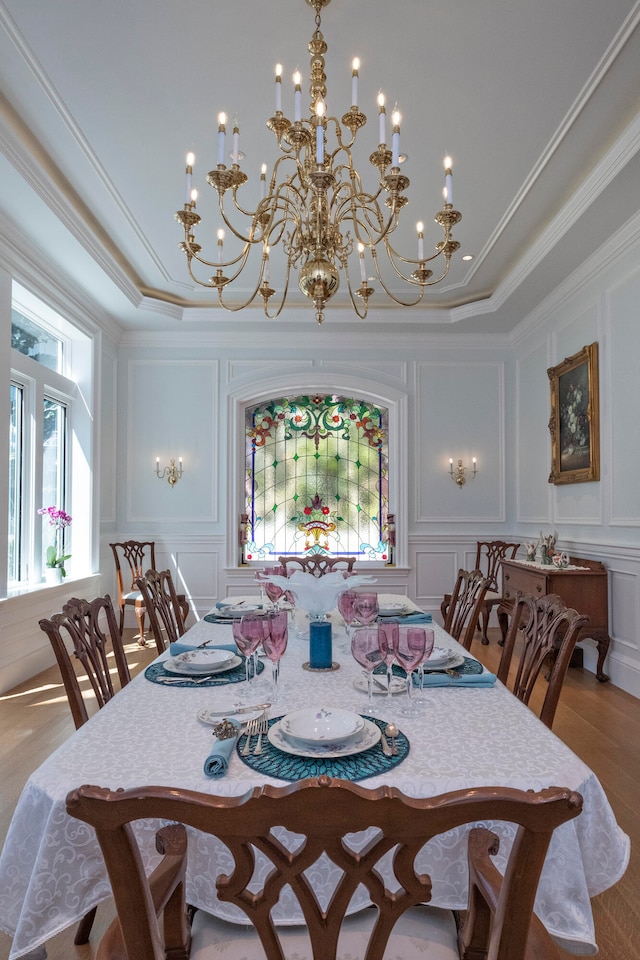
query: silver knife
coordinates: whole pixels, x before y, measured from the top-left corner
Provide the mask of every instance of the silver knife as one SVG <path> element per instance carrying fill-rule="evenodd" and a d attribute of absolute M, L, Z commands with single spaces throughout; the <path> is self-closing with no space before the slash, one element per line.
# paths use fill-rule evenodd
<path fill-rule="evenodd" d="M 220 716 L 220 717 L 241 715 L 265 710 L 272 706 L 270 702 L 242 707 L 236 709 L 232 708 L 222 711 L 215 711 L 211 710 L 207 712 L 209 716 Z"/>

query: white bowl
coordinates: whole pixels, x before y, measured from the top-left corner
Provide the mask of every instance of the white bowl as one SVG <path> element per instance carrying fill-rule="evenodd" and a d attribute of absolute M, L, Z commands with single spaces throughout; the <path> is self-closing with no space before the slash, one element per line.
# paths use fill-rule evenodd
<path fill-rule="evenodd" d="M 425 662 L 425 667 L 432 667 L 443 666 L 449 663 L 453 656 L 453 652 L 451 648 L 445 648 L 434 646 L 431 654 Z"/>
<path fill-rule="evenodd" d="M 310 743 L 331 743 L 343 740 L 354 735 L 363 729 L 364 721 L 362 717 L 350 711 L 329 707 L 322 707 L 299 710 L 287 715 L 281 720 L 281 729 L 287 736 Z"/>

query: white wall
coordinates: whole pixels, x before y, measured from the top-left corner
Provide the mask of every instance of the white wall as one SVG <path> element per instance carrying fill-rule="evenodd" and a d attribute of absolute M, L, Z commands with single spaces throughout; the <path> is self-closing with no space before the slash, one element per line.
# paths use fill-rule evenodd
<path fill-rule="evenodd" d="M 514 425 L 516 510 L 512 527 L 522 541 L 538 536 L 540 529 L 558 531 L 561 547 L 574 554 L 603 562 L 608 569 L 610 633 L 613 639 L 606 670 L 616 684 L 640 697 L 640 401 L 637 364 L 640 357 L 640 261 L 639 224 L 638 218 L 543 303 L 521 328 L 521 334 L 514 346 L 515 398 Z M 550 465 L 549 434 L 542 411 L 549 411 L 549 385 L 546 370 L 595 340 L 599 347 L 601 481 L 566 485 L 547 484 Z M 593 670 L 596 649 L 585 644 L 585 663 Z"/>

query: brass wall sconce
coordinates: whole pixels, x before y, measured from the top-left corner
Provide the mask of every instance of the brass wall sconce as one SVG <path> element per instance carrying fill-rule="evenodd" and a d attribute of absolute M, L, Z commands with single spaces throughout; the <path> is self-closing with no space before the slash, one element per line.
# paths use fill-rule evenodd
<path fill-rule="evenodd" d="M 176 467 L 176 463 L 174 458 L 170 458 L 169 465 L 161 470 L 159 456 L 156 459 L 156 476 L 161 479 L 166 478 L 171 487 L 173 488 L 177 482 L 183 475 L 183 464 L 182 457 L 179 458 L 178 463 L 178 467 Z"/>
<path fill-rule="evenodd" d="M 449 472 L 452 479 L 455 481 L 459 488 L 462 488 L 466 481 L 466 473 L 468 468 L 463 466 L 463 462 L 460 458 L 457 463 L 457 468 L 454 469 L 453 458 L 449 458 L 450 468 Z M 471 479 L 474 479 L 477 473 L 477 462 L 475 456 L 472 459 L 472 467 L 469 475 Z"/>

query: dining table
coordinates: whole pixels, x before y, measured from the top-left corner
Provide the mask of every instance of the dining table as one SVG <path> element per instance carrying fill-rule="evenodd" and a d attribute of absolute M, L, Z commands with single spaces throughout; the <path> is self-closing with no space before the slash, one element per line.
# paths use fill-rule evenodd
<path fill-rule="evenodd" d="M 170 672 L 178 651 L 169 648 L 74 733 L 29 778 L 19 799 L 0 858 L 0 927 L 13 938 L 9 960 L 29 954 L 111 895 L 106 869 L 92 828 L 66 813 L 67 792 L 85 783 L 117 789 L 152 785 L 177 787 L 231 797 L 263 784 L 278 785 L 323 773 L 357 781 L 368 789 L 390 784 L 411 798 L 430 797 L 450 791 L 488 785 L 537 790 L 556 785 L 580 792 L 584 801 L 582 815 L 555 830 L 541 877 L 534 909 L 556 941 L 572 953 L 585 956 L 598 953 L 590 899 L 616 883 L 629 864 L 629 839 L 620 828 L 599 779 L 579 757 L 435 622 L 424 624 L 434 631 L 435 650 L 446 651 L 459 668 L 424 673 L 424 686 L 413 685 L 415 716 L 407 716 L 406 684 L 396 681 L 388 694 L 384 673 L 375 677 L 372 713 L 363 713 L 367 700 L 367 677 L 352 657 L 345 625 L 336 610 L 327 617 L 332 626 L 332 667 L 325 670 L 309 670 L 309 641 L 291 622 L 287 647 L 281 662 L 278 701 L 272 702 L 271 664 L 259 657 L 260 671 L 247 682 L 244 662 L 206 679 Z M 358 753 L 321 751 L 302 757 L 275 736 L 283 717 L 306 707 L 347 710 L 366 718 L 371 744 Z M 416 866 L 433 877 L 432 904 L 461 911 L 467 903 L 466 829 L 427 843 Z M 216 899 L 214 878 L 229 868 L 228 852 L 217 840 L 194 832 L 189 835 L 187 902 L 233 922 L 247 921 L 235 908 Z M 237 709 L 265 703 L 271 729 L 260 755 L 242 756 L 243 737 L 233 744 L 224 776 L 208 777 L 204 764 L 216 746 L 215 725 L 227 715 L 243 723 Z M 185 633 L 180 650 L 233 647 L 232 620 L 220 603 Z M 149 871 L 157 861 L 154 840 L 157 823 L 143 822 L 136 827 L 145 866 Z M 327 861 L 313 878 L 314 890 L 327 902 L 336 881 L 336 867 Z M 301 923 L 300 909 L 292 895 L 283 897 L 273 911 L 276 923 Z M 385 756 L 379 734 L 390 721 L 398 727 L 397 756 Z M 424 620 L 411 602 L 396 597 L 389 612 L 401 620 Z M 514 838 L 513 824 L 490 822 L 500 839 L 499 867 Z M 351 912 L 369 905 L 363 888 L 352 901 Z"/>

